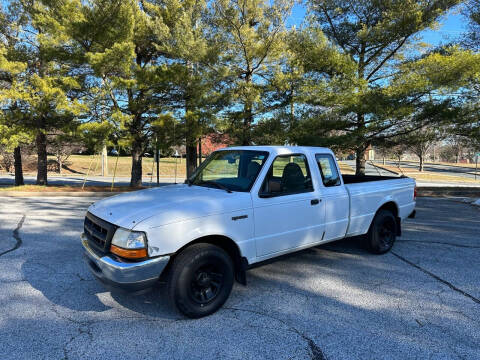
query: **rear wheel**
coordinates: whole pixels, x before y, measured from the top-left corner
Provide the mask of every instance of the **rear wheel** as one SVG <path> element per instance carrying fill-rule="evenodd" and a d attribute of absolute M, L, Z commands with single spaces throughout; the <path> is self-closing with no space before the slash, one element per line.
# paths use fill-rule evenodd
<path fill-rule="evenodd" d="M 377 213 L 374 218 L 367 234 L 367 246 L 370 252 L 377 254 L 383 254 L 387 252 L 392 248 L 396 238 L 397 225 L 395 216 L 388 210 L 381 209 Z"/>
<path fill-rule="evenodd" d="M 202 243 L 192 245 L 186 249 L 175 258 L 170 273 L 168 284 L 168 291 L 170 300 L 180 312 L 189 317 L 193 318 L 197 318 L 209 315 L 216 311 L 225 303 L 232 289 L 234 278 L 234 268 L 233 263 L 229 255 L 222 249 L 216 246 L 209 244 Z"/>

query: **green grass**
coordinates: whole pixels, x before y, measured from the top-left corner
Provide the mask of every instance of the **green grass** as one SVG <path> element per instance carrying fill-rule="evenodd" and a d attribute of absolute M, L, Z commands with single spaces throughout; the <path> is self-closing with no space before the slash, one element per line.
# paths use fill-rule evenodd
<path fill-rule="evenodd" d="M 101 160 L 99 156 L 72 155 L 68 160 L 68 168 L 73 170 L 73 172 L 78 172 L 85 174 L 89 171 L 89 175 L 101 175 Z M 175 158 L 161 158 L 159 161 L 159 172 L 161 177 L 174 177 L 176 166 L 177 177 L 185 177 L 186 172 L 185 159 Z M 108 175 L 112 175 L 116 172 L 116 176 L 130 176 L 131 172 L 131 167 L 132 161 L 130 156 L 122 156 L 118 157 L 114 156 L 108 156 L 107 161 Z M 156 175 L 156 165 L 153 158 L 144 157 L 142 160 L 142 171 L 144 176 L 148 176 L 152 174 Z"/>
<path fill-rule="evenodd" d="M 100 156 L 78 155 L 71 155 L 64 164 L 66 168 L 62 169 L 62 176 L 76 175 L 85 176 L 88 171 L 89 176 L 101 175 L 101 161 Z M 186 175 L 186 160 L 178 158 L 161 158 L 159 162 L 159 171 L 160 177 L 175 177 L 175 171 L 178 178 L 184 178 Z M 132 161 L 130 156 L 121 156 L 117 158 L 116 156 L 107 156 L 107 162 L 108 176 L 112 176 L 115 172 L 116 176 L 130 177 L 131 173 L 131 167 Z M 148 177 L 152 175 L 156 176 L 156 165 L 153 158 L 145 156 L 142 160 L 142 172 L 144 177 Z M 28 169 L 24 167 L 24 174 L 36 175 L 36 169 Z M 55 160 L 54 156 L 48 156 L 48 160 Z M 58 173 L 49 171 L 49 175 L 57 175 Z"/>
<path fill-rule="evenodd" d="M 88 172 L 90 176 L 101 176 L 101 161 L 99 156 L 77 155 L 71 155 L 65 164 L 68 169 L 62 169 L 62 176 L 76 175 L 77 176 L 85 176 Z M 159 171 L 160 177 L 174 177 L 176 167 L 176 174 L 179 179 L 186 177 L 186 160 L 178 158 L 160 158 Z M 131 156 L 119 156 L 116 172 L 116 177 L 130 177 L 131 173 Z M 156 165 L 153 158 L 143 157 L 142 162 L 143 177 L 152 177 L 152 169 L 154 179 L 156 176 Z M 113 176 L 117 160 L 117 156 L 108 156 L 107 160 L 108 166 L 108 176 Z M 275 176 L 281 176 L 284 167 L 289 160 L 287 157 L 284 161 L 276 161 L 274 167 Z M 339 162 L 340 169 L 343 174 L 354 173 L 353 169 L 345 163 Z M 222 172 L 226 174 L 231 174 L 237 167 L 233 164 L 228 164 Z M 24 174 L 36 174 L 36 171 L 28 171 L 24 169 Z M 305 174 L 305 167 L 302 161 L 299 164 Z M 59 173 L 51 172 L 48 175 L 56 175 Z M 49 156 L 49 159 L 53 160 L 54 156 Z"/>

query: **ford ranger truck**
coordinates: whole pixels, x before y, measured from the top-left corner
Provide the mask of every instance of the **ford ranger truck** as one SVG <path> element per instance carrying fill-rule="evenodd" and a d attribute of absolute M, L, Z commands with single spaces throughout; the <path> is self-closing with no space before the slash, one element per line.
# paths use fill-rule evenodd
<path fill-rule="evenodd" d="M 88 266 L 94 275 L 108 287 L 137 292 L 150 288 L 160 280 L 165 281 L 169 299 L 180 312 L 189 317 L 196 318 L 211 314 L 221 307 L 229 297 L 234 281 L 246 284 L 246 270 L 254 264 L 292 252 L 349 237 L 362 235 L 371 253 L 382 254 L 391 249 L 397 236 L 401 235 L 401 223 L 406 217 L 414 215 L 415 201 L 415 180 L 405 177 L 392 177 L 341 175 L 335 156 L 330 149 L 316 147 L 260 146 L 226 148 L 213 152 L 184 184 L 178 184 L 121 194 L 98 201 L 90 206 L 85 218 L 82 240 Z"/>

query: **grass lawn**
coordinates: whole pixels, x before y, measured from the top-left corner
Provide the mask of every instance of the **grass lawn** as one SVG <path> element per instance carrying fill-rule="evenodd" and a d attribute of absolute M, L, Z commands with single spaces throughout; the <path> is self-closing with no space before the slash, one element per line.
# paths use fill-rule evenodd
<path fill-rule="evenodd" d="M 101 161 L 99 156 L 77 155 L 71 155 L 66 163 L 66 168 L 62 169 L 62 176 L 75 175 L 85 175 L 89 170 L 89 176 L 101 176 Z M 177 178 L 181 179 L 186 177 L 186 160 L 179 158 L 161 158 L 159 162 L 159 169 L 160 177 L 174 177 L 176 167 Z M 129 177 L 131 173 L 131 156 L 119 156 L 116 172 L 116 176 Z M 153 158 L 149 157 L 144 157 L 142 161 L 143 177 L 150 177 L 153 169 L 153 176 L 155 179 L 156 173 L 156 165 Z M 108 175 L 111 176 L 114 174 L 115 167 L 117 160 L 117 156 L 108 156 L 107 162 L 108 168 Z M 354 170 L 347 163 L 339 162 L 341 172 L 345 174 L 353 174 Z M 36 171 L 32 172 L 24 169 L 24 174 L 36 174 Z M 59 173 L 49 172 L 49 175 L 56 175 Z M 54 157 L 48 156 L 49 160 L 54 160 Z"/>
<path fill-rule="evenodd" d="M 338 162 L 340 169 L 341 173 L 344 174 L 355 174 L 355 172 L 353 168 L 349 165 L 341 161 Z"/>
<path fill-rule="evenodd" d="M 99 156 L 72 155 L 68 160 L 67 164 L 68 170 L 63 170 L 64 174 L 81 173 L 86 174 L 90 167 L 89 175 L 101 175 L 101 160 Z M 181 178 L 186 176 L 186 160 L 178 158 L 161 158 L 159 161 L 159 169 L 160 177 L 174 177 L 175 173 L 175 166 L 177 173 L 177 177 Z M 107 162 L 108 168 L 108 175 L 113 176 L 116 166 L 116 176 L 130 176 L 131 172 L 131 165 L 132 161 L 130 156 L 122 156 L 118 157 L 118 164 L 116 156 L 108 156 Z M 155 177 L 156 175 L 156 165 L 153 158 L 147 157 L 142 158 L 142 170 L 144 176 L 151 176 L 152 170 Z"/>
<path fill-rule="evenodd" d="M 62 169 L 62 176 L 75 175 L 85 175 L 88 171 L 90 176 L 101 175 L 101 160 L 99 156 L 79 155 L 71 155 L 65 164 L 66 168 Z M 159 170 L 160 177 L 175 177 L 175 167 L 178 179 L 185 178 L 186 174 L 186 160 L 178 158 L 160 158 Z M 131 173 L 131 165 L 132 161 L 130 156 L 119 156 L 116 172 L 116 177 L 130 177 Z M 156 175 L 156 165 L 153 158 L 145 156 L 142 160 L 143 177 L 150 177 L 153 169 L 154 178 Z M 113 176 L 117 160 L 117 156 L 108 156 L 107 162 L 108 172 L 108 176 Z M 24 169 L 24 174 L 35 175 L 37 170 L 28 169 Z M 48 156 L 48 160 L 55 160 L 54 156 Z M 49 172 L 49 175 L 59 175 L 55 172 Z M 2 169 L 0 173 L 5 173 Z"/>

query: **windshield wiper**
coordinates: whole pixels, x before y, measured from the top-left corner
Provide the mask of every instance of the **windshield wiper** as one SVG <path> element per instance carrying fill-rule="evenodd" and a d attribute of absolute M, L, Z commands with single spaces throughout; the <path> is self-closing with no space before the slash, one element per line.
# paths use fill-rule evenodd
<path fill-rule="evenodd" d="M 206 184 L 208 185 L 212 185 L 217 188 L 223 190 L 224 190 L 229 193 L 232 193 L 232 191 L 227 187 L 217 182 L 209 180 L 205 181 L 201 181 L 198 185 Z"/>

